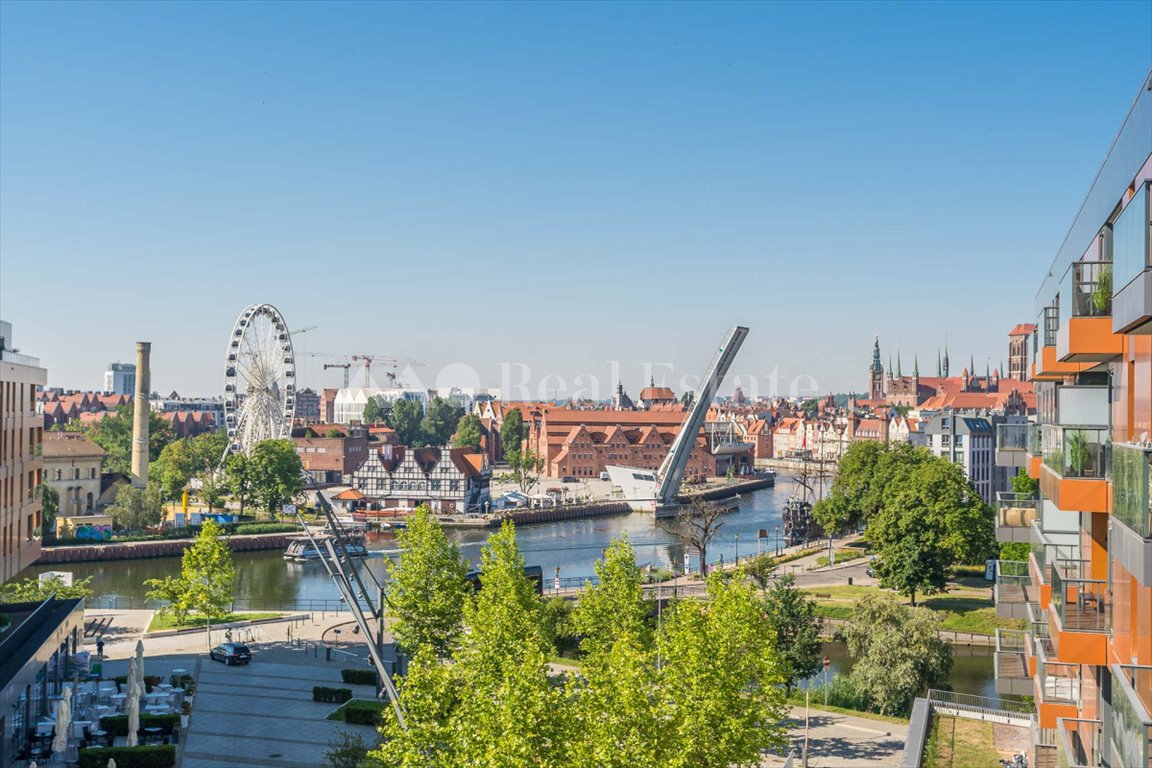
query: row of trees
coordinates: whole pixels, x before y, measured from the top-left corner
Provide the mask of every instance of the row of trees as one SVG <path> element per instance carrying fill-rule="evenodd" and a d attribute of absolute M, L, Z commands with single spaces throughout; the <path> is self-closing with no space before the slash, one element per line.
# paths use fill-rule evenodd
<path fill-rule="evenodd" d="M 363 422 L 370 424 L 384 422 L 395 431 L 401 444 L 413 447 L 419 447 L 427 445 L 441 446 L 449 443 L 465 413 L 463 407 L 451 401 L 437 396 L 430 401 L 426 409 L 419 401 L 404 399 L 395 400 L 389 409 L 383 405 L 378 397 L 369 398 L 363 413 Z"/>
<path fill-rule="evenodd" d="M 392 628 L 399 644 L 413 659 L 399 687 L 408 728 L 386 711 L 382 744 L 371 758 L 383 766 L 641 766 L 758 765 L 762 750 L 783 745 L 784 689 L 789 664 L 777 650 L 774 626 L 757 591 L 742 580 L 716 574 L 708 581 L 709 601 L 677 601 L 663 610 L 657 623 L 642 593 L 642 574 L 627 539 L 614 540 L 596 567 L 599 584 L 588 587 L 571 618 L 583 658 L 580 675 L 552 676 L 547 660 L 555 654 L 556 629 L 548 621 L 556 613 L 535 593 L 510 524 L 491 536 L 482 554 L 483 588 L 474 595 L 464 579 L 467 565 L 431 515 L 421 509 L 411 519 L 400 540 L 406 556 L 390 565 Z"/>
<path fill-rule="evenodd" d="M 841 459 L 839 472 L 828 497 L 816 503 L 812 515 L 828 534 L 840 534 L 866 526 L 868 538 L 879 556 L 875 568 L 882 586 L 894 589 L 915 601 L 917 593 L 931 594 L 944 590 L 951 565 L 982 562 L 996 553 L 993 511 L 979 496 L 959 465 L 907 443 L 854 442 Z"/>

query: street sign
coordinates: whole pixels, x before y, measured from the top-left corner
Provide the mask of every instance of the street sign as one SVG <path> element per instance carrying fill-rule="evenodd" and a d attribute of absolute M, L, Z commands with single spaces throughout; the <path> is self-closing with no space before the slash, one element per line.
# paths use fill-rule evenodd
<path fill-rule="evenodd" d="M 765 539 L 769 538 L 769 529 L 758 529 L 758 538 Z"/>
<path fill-rule="evenodd" d="M 282 512 L 284 515 L 291 516 L 295 515 L 297 511 L 297 506 L 293 504 L 284 504 L 282 507 Z"/>

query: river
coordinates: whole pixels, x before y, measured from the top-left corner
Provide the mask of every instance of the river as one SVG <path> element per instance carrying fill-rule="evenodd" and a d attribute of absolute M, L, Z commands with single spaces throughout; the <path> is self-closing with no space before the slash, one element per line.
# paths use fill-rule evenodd
<path fill-rule="evenodd" d="M 542 566 L 546 579 L 552 579 L 559 567 L 561 578 L 593 576 L 593 565 L 613 539 L 626 533 L 641 564 L 667 568 L 683 563 L 684 549 L 673 534 L 655 522 L 651 514 L 634 514 L 519 527 L 516 535 L 527 564 Z M 234 554 L 237 576 L 235 595 L 238 602 L 254 608 L 288 607 L 311 601 L 330 601 L 334 606 L 338 594 L 320 563 L 285 563 L 279 550 Z M 739 509 L 725 516 L 723 526 L 708 552 L 709 562 L 730 561 L 737 553 L 746 556 L 757 548 L 757 530 L 766 529 L 774 537 L 781 522 L 781 506 L 796 488 L 789 478 L 780 477 L 775 487 L 742 495 Z M 95 593 L 100 600 L 116 600 L 119 605 L 141 605 L 146 592 L 142 582 L 178 573 L 179 558 L 156 558 L 131 561 L 92 562 L 28 568 L 22 575 L 33 575 L 46 570 L 69 570 L 78 578 L 92 576 Z M 958 647 L 950 681 L 955 691 L 995 697 L 991 648 Z M 388 559 L 399 554 L 393 533 L 373 534 L 369 545 L 373 555 L 365 560 L 366 566 L 382 581 Z M 447 530 L 447 534 L 473 564 L 477 565 L 488 530 Z M 851 660 L 842 644 L 829 643 L 826 651 L 833 663 L 831 672 L 851 670 Z M 776 545 L 771 539 L 760 544 L 764 549 Z M 698 562 L 693 558 L 692 569 L 698 568 Z"/>

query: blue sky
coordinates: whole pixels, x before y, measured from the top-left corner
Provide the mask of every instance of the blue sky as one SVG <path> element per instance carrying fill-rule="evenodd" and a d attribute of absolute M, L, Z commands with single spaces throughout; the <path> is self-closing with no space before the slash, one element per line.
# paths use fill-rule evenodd
<path fill-rule="evenodd" d="M 390 354 L 421 359 L 426 386 L 445 365 L 471 366 L 484 384 L 500 385 L 502 361 L 528 365 L 533 394 L 546 373 L 574 389 L 576 374 L 595 375 L 606 397 L 614 359 L 629 389 L 639 389 L 645 361 L 675 365 L 672 381 L 701 372 L 727 326 L 738 321 L 753 329 L 733 371 L 786 390 L 797 376 L 811 376 L 820 391 L 864 390 L 873 334 L 932 374 L 946 332 L 954 367 L 1004 358 L 1009 327 L 1032 318 L 1032 298 L 1152 61 L 1152 3 L 699 4 L 29 3 L 0 3 L 0 309 L 23 351 L 42 357 L 52 385 L 97 389 L 108 361 L 131 359 L 134 340 L 152 340 L 156 389 L 209 394 L 219 391 L 225 344 L 237 312 L 251 302 L 275 303 L 293 327 L 320 326 L 303 337 L 304 352 Z M 333 385 L 339 377 L 310 359 L 303 383 Z"/>

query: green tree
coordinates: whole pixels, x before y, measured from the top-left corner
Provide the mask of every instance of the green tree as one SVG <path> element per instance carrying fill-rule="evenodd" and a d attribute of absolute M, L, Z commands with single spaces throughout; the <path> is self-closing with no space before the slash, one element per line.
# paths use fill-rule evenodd
<path fill-rule="evenodd" d="M 772 555 L 766 553 L 757 556 L 745 562 L 741 567 L 741 572 L 755 583 L 760 590 L 766 590 L 776 573 L 778 566 L 775 559 Z"/>
<path fill-rule="evenodd" d="M 421 443 L 421 422 L 423 418 L 423 408 L 417 400 L 399 399 L 393 403 L 389 416 L 389 424 L 396 433 L 400 444 L 411 447 L 418 447 Z"/>
<path fill-rule="evenodd" d="M 118 490 L 113 504 L 107 510 L 120 529 L 139 530 L 159 524 L 163 518 L 163 506 L 162 495 L 158 484 L 153 483 L 142 489 L 125 482 Z"/>
<path fill-rule="evenodd" d="M 1018 469 L 1018 473 L 1011 478 L 1011 483 L 1013 492 L 1022 496 L 1030 498 L 1035 498 L 1039 490 L 1039 484 L 1038 480 L 1032 478 L 1022 469 Z"/>
<path fill-rule="evenodd" d="M 817 613 L 814 602 L 796 587 L 794 577 L 789 573 L 779 579 L 765 597 L 764 605 L 772 628 L 773 640 L 783 666 L 786 690 L 790 691 L 797 681 L 805 679 L 821 669 L 822 657 L 822 645 L 820 639 L 823 620 Z"/>
<path fill-rule="evenodd" d="M 538 483 L 540 475 L 544 468 L 544 461 L 526 447 L 523 451 L 505 452 L 506 461 L 509 471 L 498 476 L 498 482 L 515 482 L 521 492 L 527 494 Z"/>
<path fill-rule="evenodd" d="M 42 507 L 41 516 L 41 525 L 43 541 L 49 543 L 55 541 L 56 535 L 56 518 L 59 512 L 59 494 L 53 486 L 45 484 L 39 487 Z"/>
<path fill-rule="evenodd" d="M 682 405 L 686 408 L 690 408 L 695 401 L 695 394 L 693 390 L 687 390 L 682 395 L 680 400 Z"/>
<path fill-rule="evenodd" d="M 457 424 L 453 442 L 456 447 L 467 447 L 479 453 L 483 440 L 483 426 L 479 417 L 472 414 L 461 416 Z"/>
<path fill-rule="evenodd" d="M 200 485 L 197 495 L 208 507 L 210 511 L 222 507 L 228 490 L 228 480 L 226 475 L 223 471 L 205 470 L 197 475 Z"/>
<path fill-rule="evenodd" d="M 502 449 L 506 457 L 510 454 L 519 454 L 523 448 L 523 443 L 527 436 L 521 411 L 517 408 L 512 410 L 505 415 L 500 431 Z"/>
<path fill-rule="evenodd" d="M 227 489 L 239 503 L 239 511 L 242 516 L 246 505 L 253 497 L 253 484 L 251 474 L 249 457 L 242 453 L 232 453 L 227 456 L 224 465 L 224 484 Z"/>
<path fill-rule="evenodd" d="M 221 538 L 219 525 L 213 519 L 206 519 L 195 541 L 184 552 L 180 576 L 148 580 L 144 585 L 150 588 L 147 598 L 168 601 L 168 605 L 160 609 L 162 613 L 173 613 L 178 623 L 184 624 L 189 613 L 196 612 L 211 619 L 225 615 L 231 603 L 235 573 L 231 552 L 225 540 Z"/>
<path fill-rule="evenodd" d="M 658 680 L 666 754 L 662 765 L 683 768 L 702 766 L 759 766 L 762 750 L 782 747 L 784 743 L 784 672 L 772 640 L 772 626 L 751 585 L 716 572 L 708 580 L 708 602 L 681 600 L 665 612 L 657 643 L 662 662 Z"/>
<path fill-rule="evenodd" d="M 869 593 L 857 602 L 852 617 L 844 626 L 841 633 L 851 655 L 856 661 L 850 677 L 851 681 L 867 693 L 870 707 L 884 714 L 906 711 L 912 698 L 926 688 L 942 685 L 947 679 L 952 663 L 952 647 L 939 636 L 940 616 L 928 609 L 903 606 L 893 596 L 881 593 Z"/>
<path fill-rule="evenodd" d="M 150 479 L 159 483 L 164 500 L 178 499 L 194 477 L 200 477 L 215 470 L 220 463 L 227 444 L 227 433 L 224 429 L 187 438 L 174 440 L 166 445 L 161 451 L 157 459 L 150 464 Z"/>
<path fill-rule="evenodd" d="M 446 538 L 440 524 L 423 504 L 409 518 L 407 528 L 398 534 L 398 543 L 403 552 L 403 557 L 387 562 L 391 587 L 389 593 L 389 614 L 392 619 L 391 630 L 401 648 L 413 657 L 423 648 L 429 648 L 440 658 L 448 657 L 457 643 L 462 627 L 464 607 L 471 589 L 466 580 L 469 564 L 461 557 L 458 547 Z"/>
<path fill-rule="evenodd" d="M 1027 543 L 1004 543 L 1000 544 L 999 560 L 1010 561 L 1025 562 L 1028 560 L 1030 552 L 1030 545 Z"/>
<path fill-rule="evenodd" d="M 10 581 L 0 585 L 0 603 L 39 602 L 54 594 L 60 599 L 89 598 L 93 595 L 92 577 L 74 580 L 71 586 L 66 586 L 59 576 L 54 576 L 42 582 L 36 577 L 31 577 L 21 580 Z"/>
<path fill-rule="evenodd" d="M 425 412 L 420 427 L 420 434 L 426 445 L 443 446 L 450 444 L 452 435 L 464 413 L 463 408 L 452 401 L 437 396 L 432 399 Z"/>
<path fill-rule="evenodd" d="M 134 406 L 130 404 L 119 407 L 115 414 L 85 426 L 77 428 L 86 432 L 89 437 L 106 451 L 104 462 L 104 471 L 129 474 L 131 470 L 132 438 L 132 429 Z M 149 411 L 149 461 L 156 460 L 165 446 L 173 440 L 172 426 L 155 411 Z"/>
<path fill-rule="evenodd" d="M 581 647 L 587 654 L 606 649 L 622 634 L 629 633 L 646 646 L 651 644 L 649 620 L 651 612 L 643 594 L 643 574 L 636 562 L 635 553 L 626 536 L 622 535 L 610 543 L 602 559 L 595 563 L 594 568 L 599 584 L 587 584 L 577 606 L 574 616 L 576 630 L 583 636 Z"/>
<path fill-rule="evenodd" d="M 827 497 L 817 502 L 813 510 L 813 517 L 827 533 L 841 534 L 861 527 L 883 508 L 886 498 L 900 490 L 909 474 L 916 467 L 933 459 L 927 450 L 913 447 L 907 443 L 881 443 L 873 441 L 859 441 L 851 444 L 839 462 L 838 474 Z"/>
<path fill-rule="evenodd" d="M 457 764 L 510 768 L 525 766 L 558 767 L 567 765 L 562 692 L 549 682 L 547 662 L 553 650 L 548 641 L 542 607 L 533 586 L 524 573 L 524 560 L 517 546 L 514 526 L 507 521 L 482 550 L 483 587 L 465 607 L 466 631 L 462 634 L 454 668 L 459 672 L 461 689 L 466 692 L 453 718 Z"/>
<path fill-rule="evenodd" d="M 363 411 L 362 418 L 363 423 L 368 424 L 375 424 L 381 421 L 384 416 L 384 412 L 377 397 L 369 397 Z"/>
<path fill-rule="evenodd" d="M 297 498 L 301 492 L 303 471 L 300 458 L 291 439 L 263 440 L 254 446 L 247 460 L 247 473 L 252 495 L 271 516 L 278 513 L 284 505 Z"/>

